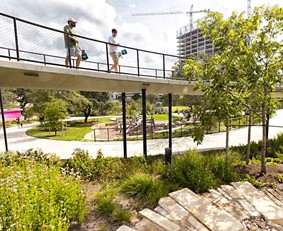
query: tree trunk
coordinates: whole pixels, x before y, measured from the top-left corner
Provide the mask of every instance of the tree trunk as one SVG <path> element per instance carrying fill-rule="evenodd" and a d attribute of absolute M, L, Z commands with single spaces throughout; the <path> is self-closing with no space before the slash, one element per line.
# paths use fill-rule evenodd
<path fill-rule="evenodd" d="M 91 111 L 91 107 L 88 107 L 87 111 L 84 111 L 84 117 L 85 115 L 84 123 L 87 123 L 88 119 L 88 118 L 90 115 Z"/>
<path fill-rule="evenodd" d="M 228 164 L 228 160 L 229 146 L 229 124 L 230 126 L 229 122 L 229 118 L 227 118 L 226 125 L 226 164 Z"/>
<path fill-rule="evenodd" d="M 262 142 L 261 159 L 261 175 L 266 174 L 266 165 L 265 161 L 266 151 L 266 109 L 265 104 L 263 101 L 262 108 Z"/>
<path fill-rule="evenodd" d="M 247 148 L 246 161 L 246 165 L 250 164 L 249 163 L 250 155 L 251 139 L 251 133 L 252 117 L 252 112 L 253 111 L 249 110 L 249 114 L 248 127 L 248 135 Z"/>

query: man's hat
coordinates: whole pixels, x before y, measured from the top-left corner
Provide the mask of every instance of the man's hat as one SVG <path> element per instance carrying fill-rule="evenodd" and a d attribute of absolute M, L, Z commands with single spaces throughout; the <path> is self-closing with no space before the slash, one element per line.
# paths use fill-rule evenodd
<path fill-rule="evenodd" d="M 77 23 L 77 21 L 73 18 L 69 18 L 67 22 L 73 22 Z"/>

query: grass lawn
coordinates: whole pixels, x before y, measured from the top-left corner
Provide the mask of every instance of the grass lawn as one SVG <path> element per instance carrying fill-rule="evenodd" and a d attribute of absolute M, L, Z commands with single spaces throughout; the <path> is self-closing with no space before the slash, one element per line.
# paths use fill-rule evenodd
<path fill-rule="evenodd" d="M 168 114 L 154 114 L 153 117 L 155 121 L 168 121 Z M 172 116 L 172 119 L 180 118 L 181 117 Z M 147 116 L 147 119 L 150 119 L 151 117 L 152 116 Z"/>
<path fill-rule="evenodd" d="M 49 134 L 49 128 L 44 127 L 42 126 L 38 126 L 31 129 L 27 130 L 26 134 L 33 137 L 49 139 L 53 140 L 74 141 L 85 141 L 84 138 L 85 135 L 94 130 L 90 127 L 95 123 L 90 122 L 86 123 L 87 124 L 81 122 L 77 122 L 75 123 L 71 123 L 63 133 L 62 132 L 61 130 L 57 131 L 57 136 L 55 136 L 55 132 L 51 130 Z"/>

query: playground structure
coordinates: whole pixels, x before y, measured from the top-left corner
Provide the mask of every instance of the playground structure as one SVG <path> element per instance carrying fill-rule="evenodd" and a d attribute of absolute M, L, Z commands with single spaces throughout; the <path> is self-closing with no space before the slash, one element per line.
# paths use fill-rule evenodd
<path fill-rule="evenodd" d="M 113 121 L 111 122 L 105 123 L 97 125 L 94 128 L 94 141 L 103 140 L 109 140 L 107 141 L 113 140 L 122 139 L 122 135 L 123 127 L 122 118 L 118 117 L 120 118 L 116 118 L 110 119 Z M 137 113 L 135 113 L 132 117 L 126 120 L 126 133 L 128 137 L 135 137 L 142 136 L 143 132 L 143 123 L 142 116 Z M 147 134 L 151 134 L 152 135 L 158 133 L 164 132 L 168 132 L 168 122 L 166 121 L 160 121 L 156 122 L 153 117 L 152 115 L 151 118 L 147 119 L 146 124 Z M 181 123 L 172 123 L 172 128 L 179 129 L 177 128 L 182 126 Z"/>

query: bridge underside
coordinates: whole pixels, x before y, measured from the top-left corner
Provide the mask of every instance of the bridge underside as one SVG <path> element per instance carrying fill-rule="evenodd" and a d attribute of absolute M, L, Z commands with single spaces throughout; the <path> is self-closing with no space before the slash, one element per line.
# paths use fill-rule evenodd
<path fill-rule="evenodd" d="M 71 69 L 62 67 L 46 66 L 14 61 L 6 61 L 0 60 L 0 88 L 16 88 L 39 89 L 68 90 L 90 91 L 103 92 L 117 92 L 134 93 L 141 92 L 142 88 L 146 90 L 147 94 L 166 94 L 170 93 L 175 94 L 200 95 L 203 93 L 199 91 L 194 91 L 194 85 L 187 82 L 189 81 L 181 80 L 176 80 L 146 77 L 139 76 L 123 75 L 112 73 L 107 73 L 76 69 Z"/>

